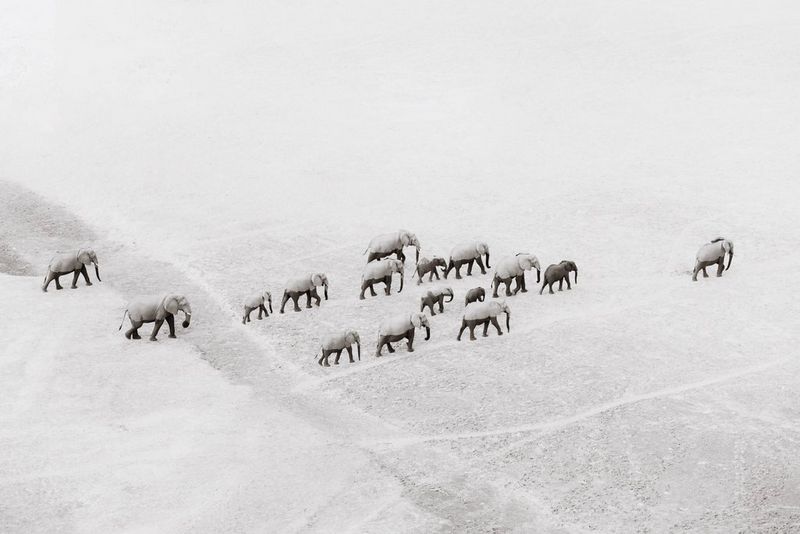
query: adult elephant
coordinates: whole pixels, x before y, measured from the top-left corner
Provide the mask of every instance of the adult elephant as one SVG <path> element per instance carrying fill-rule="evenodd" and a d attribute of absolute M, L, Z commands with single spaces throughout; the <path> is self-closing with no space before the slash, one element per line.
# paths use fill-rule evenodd
<path fill-rule="evenodd" d="M 289 299 L 293 300 L 295 313 L 301 311 L 298 305 L 298 299 L 304 294 L 307 299 L 306 308 L 312 308 L 311 301 L 313 296 L 318 307 L 322 302 L 316 290 L 317 287 L 324 286 L 324 298 L 328 301 L 328 280 L 326 274 L 322 273 L 315 273 L 290 280 L 286 283 L 281 306 L 280 313 L 284 313 L 285 306 Z"/>
<path fill-rule="evenodd" d="M 322 339 L 321 344 L 322 354 L 318 361 L 318 365 L 330 367 L 328 359 L 331 354 L 336 353 L 334 364 L 338 365 L 343 350 L 347 350 L 350 363 L 354 363 L 352 348 L 352 344 L 356 343 L 358 352 L 358 360 L 361 360 L 360 338 L 358 332 L 354 330 L 344 330 L 346 331 L 330 335 Z"/>
<path fill-rule="evenodd" d="M 83 248 L 75 252 L 56 254 L 51 260 L 48 267 L 48 271 L 44 279 L 42 287 L 42 291 L 46 292 L 50 282 L 54 280 L 58 291 L 63 288 L 60 284 L 59 277 L 66 274 L 73 273 L 73 279 L 71 288 L 76 289 L 79 275 L 83 275 L 87 286 L 92 286 L 86 267 L 87 265 L 94 264 L 95 271 L 98 281 L 101 281 L 99 274 L 99 263 L 95 251 L 89 248 Z"/>
<path fill-rule="evenodd" d="M 383 346 L 386 345 L 390 353 L 396 352 L 390 342 L 397 342 L 407 338 L 408 352 L 414 352 L 413 345 L 416 328 L 425 328 L 426 332 L 425 341 L 429 340 L 430 336 L 430 325 L 428 317 L 423 313 L 414 313 L 410 314 L 403 314 L 386 319 L 380 324 L 379 329 L 376 357 L 380 357 Z"/>
<path fill-rule="evenodd" d="M 395 259 L 388 259 L 366 264 L 362 276 L 360 299 L 364 300 L 366 289 L 369 289 L 372 296 L 376 296 L 373 285 L 376 283 L 381 283 L 385 284 L 385 295 L 390 295 L 393 274 L 400 273 L 400 286 L 398 292 L 402 292 L 404 279 L 404 265 L 402 261 Z"/>
<path fill-rule="evenodd" d="M 559 283 L 558 291 L 562 291 L 563 283 L 565 280 L 567 284 L 567 289 L 571 289 L 569 275 L 570 271 L 575 273 L 575 283 L 577 284 L 578 269 L 574 261 L 563 260 L 559 263 L 550 265 L 545 271 L 543 284 L 540 290 L 540 296 L 543 292 L 545 287 L 549 286 L 549 293 L 553 295 L 553 291 L 552 287 L 555 282 Z"/>
<path fill-rule="evenodd" d="M 502 313 L 506 313 L 506 323 L 508 332 L 510 332 L 510 310 L 505 301 L 489 301 L 487 302 L 475 302 L 468 305 L 465 310 L 457 340 L 460 341 L 463 333 L 466 328 L 470 328 L 470 340 L 475 340 L 474 330 L 476 326 L 484 325 L 483 337 L 487 337 L 490 322 L 497 330 L 498 335 L 504 335 L 496 317 Z"/>
<path fill-rule="evenodd" d="M 401 229 L 396 232 L 389 233 L 376 236 L 371 240 L 364 254 L 369 253 L 368 262 L 386 257 L 395 254 L 398 260 L 405 262 L 406 257 L 403 252 L 404 247 L 412 246 L 416 248 L 416 256 L 415 261 L 419 263 L 419 258 L 420 244 L 416 235 L 406 230 Z"/>
<path fill-rule="evenodd" d="M 708 277 L 706 267 L 716 264 L 718 265 L 716 276 L 721 278 L 723 270 L 728 270 L 731 266 L 734 253 L 734 247 L 732 241 L 719 237 L 704 245 L 698 251 L 696 257 L 696 263 L 693 272 L 692 280 L 697 281 L 697 273 L 702 270 L 704 277 Z M 724 267 L 725 254 L 729 254 L 728 267 Z"/>
<path fill-rule="evenodd" d="M 457 279 L 461 279 L 460 268 L 463 264 L 468 264 L 467 275 L 472 275 L 473 264 L 477 263 L 481 270 L 482 274 L 486 274 L 485 268 L 491 268 L 489 261 L 490 255 L 488 246 L 485 242 L 477 241 L 471 241 L 459 244 L 451 250 L 449 262 L 447 268 L 444 273 L 446 279 L 451 270 L 455 269 Z M 484 266 L 482 258 L 485 254 L 486 266 Z"/>
<path fill-rule="evenodd" d="M 157 341 L 156 337 L 164 321 L 168 324 L 171 339 L 175 337 L 174 315 L 180 310 L 184 315 L 183 328 L 189 328 L 192 312 L 189 302 L 183 295 L 169 294 L 161 296 L 150 296 L 138 297 L 130 301 L 123 316 L 119 330 L 121 330 L 126 314 L 129 318 L 132 326 L 129 330 L 125 332 L 125 337 L 129 339 L 140 339 L 138 329 L 145 323 L 156 322 L 150 337 L 150 341 Z"/>
<path fill-rule="evenodd" d="M 498 297 L 498 289 L 501 283 L 505 284 L 506 288 L 506 296 L 511 296 L 512 292 L 510 288 L 512 281 L 516 281 L 516 287 L 513 292 L 515 296 L 519 291 L 526 292 L 524 272 L 536 269 L 537 273 L 537 283 L 540 283 L 541 270 L 539 262 L 536 256 L 525 253 L 520 253 L 513 257 L 507 257 L 497 262 L 492 282 L 494 299 Z"/>
<path fill-rule="evenodd" d="M 258 311 L 258 320 L 262 320 L 262 311 L 264 316 L 269 317 L 269 313 L 273 313 L 271 293 L 268 291 L 263 291 L 265 292 L 250 296 L 245 302 L 243 307 L 244 311 L 242 322 L 244 324 L 251 321 L 250 316 L 251 312 L 257 309 Z"/>

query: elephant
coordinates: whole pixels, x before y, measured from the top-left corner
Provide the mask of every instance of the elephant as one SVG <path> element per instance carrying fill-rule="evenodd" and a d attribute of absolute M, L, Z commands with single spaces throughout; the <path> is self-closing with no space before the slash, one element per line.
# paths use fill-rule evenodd
<path fill-rule="evenodd" d="M 165 319 L 168 325 L 171 338 L 175 338 L 174 316 L 178 311 L 182 311 L 184 315 L 183 328 L 189 328 L 192 312 L 189 302 L 183 295 L 168 294 L 163 296 L 149 296 L 139 297 L 130 301 L 123 315 L 122 322 L 118 330 L 121 329 L 127 314 L 133 327 L 125 332 L 125 338 L 130 339 L 140 339 L 138 332 L 143 323 L 156 322 L 150 337 L 150 341 L 157 341 L 156 337 Z"/>
<path fill-rule="evenodd" d="M 421 298 L 420 312 L 422 312 L 426 306 L 430 308 L 431 316 L 437 315 L 434 309 L 434 305 L 438 304 L 440 314 L 445 310 L 443 305 L 445 296 L 450 298 L 447 302 L 452 302 L 454 298 L 454 294 L 452 288 L 446 287 L 427 291 Z"/>
<path fill-rule="evenodd" d="M 425 341 L 429 340 L 430 336 L 430 325 L 428 317 L 423 313 L 415 313 L 411 314 L 403 314 L 384 320 L 380 325 L 379 330 L 376 357 L 380 357 L 382 348 L 385 344 L 391 354 L 396 352 L 390 343 L 407 339 L 408 352 L 414 352 L 413 343 L 416 328 L 425 328 L 426 332 Z"/>
<path fill-rule="evenodd" d="M 269 317 L 269 313 L 273 313 L 271 294 L 268 290 L 263 293 L 254 295 L 247 299 L 244 304 L 244 313 L 242 323 L 245 324 L 250 321 L 250 315 L 253 310 L 258 309 L 258 320 L 262 320 L 262 312 L 267 317 Z M 269 308 L 267 312 L 267 304 Z"/>
<path fill-rule="evenodd" d="M 58 291 L 62 289 L 59 281 L 59 277 L 69 273 L 73 273 L 72 289 L 77 288 L 78 277 L 82 274 L 88 287 L 92 285 L 85 267 L 90 264 L 94 264 L 96 276 L 98 281 L 102 281 L 99 274 L 99 263 L 95 251 L 89 248 L 83 248 L 73 253 L 57 253 L 51 260 L 48 267 L 48 271 L 44 279 L 42 287 L 42 291 L 46 292 L 50 282 L 54 280 Z"/>
<path fill-rule="evenodd" d="M 485 291 L 483 287 L 477 287 L 469 290 L 466 295 L 465 300 L 465 306 L 477 301 L 482 302 L 485 300 Z"/>
<path fill-rule="evenodd" d="M 693 271 L 692 281 L 697 281 L 698 272 L 702 270 L 704 277 L 708 277 L 706 267 L 714 264 L 718 265 L 716 276 L 721 277 L 724 270 L 728 270 L 730 268 L 734 254 L 734 249 L 733 242 L 721 237 L 719 237 L 702 246 L 698 251 L 696 257 L 696 264 Z M 729 254 L 728 267 L 724 267 L 725 253 Z"/>
<path fill-rule="evenodd" d="M 524 272 L 535 268 L 537 272 L 537 283 L 540 283 L 540 278 L 541 270 L 539 262 L 536 256 L 525 253 L 520 253 L 515 256 L 504 258 L 496 264 L 495 271 L 492 281 L 493 293 L 494 298 L 498 298 L 498 289 L 501 283 L 506 284 L 506 296 L 511 296 L 512 292 L 510 288 L 512 281 L 516 281 L 516 287 L 513 292 L 515 296 L 519 291 L 526 292 Z"/>
<path fill-rule="evenodd" d="M 389 233 L 376 236 L 370 241 L 364 255 L 369 251 L 368 262 L 395 254 L 398 260 L 405 262 L 406 257 L 403 252 L 403 247 L 412 246 L 416 248 L 416 257 L 415 261 L 419 263 L 419 256 L 420 244 L 416 235 L 406 230 L 401 229 L 396 232 Z"/>
<path fill-rule="evenodd" d="M 307 299 L 306 308 L 312 308 L 311 304 L 312 296 L 315 300 L 318 307 L 321 303 L 321 299 L 316 291 L 316 287 L 323 286 L 325 300 L 328 300 L 328 281 L 327 276 L 323 273 L 314 273 L 306 276 L 290 280 L 286 284 L 283 295 L 280 313 L 283 314 L 285 306 L 290 298 L 293 300 L 295 313 L 301 311 L 298 305 L 298 300 L 300 296 L 305 295 Z"/>
<path fill-rule="evenodd" d="M 356 343 L 358 351 L 358 360 L 361 360 L 360 338 L 358 332 L 354 330 L 345 330 L 344 332 L 330 335 L 322 339 L 321 344 L 322 354 L 318 361 L 318 365 L 329 367 L 328 357 L 333 353 L 337 354 L 333 365 L 338 365 L 343 350 L 347 350 L 350 363 L 354 363 L 352 351 L 352 344 Z"/>
<path fill-rule="evenodd" d="M 476 326 L 484 325 L 483 337 L 487 337 L 490 322 L 497 330 L 498 335 L 504 335 L 497 320 L 497 316 L 502 313 L 506 313 L 506 319 L 507 331 L 510 332 L 510 310 L 505 301 L 488 301 L 486 302 L 476 302 L 469 304 L 465 310 L 457 340 L 460 341 L 464 331 L 468 326 L 470 330 L 470 340 L 475 340 L 474 330 Z"/>
<path fill-rule="evenodd" d="M 385 294 L 390 296 L 392 280 L 392 276 L 395 272 L 400 274 L 400 286 L 398 293 L 403 291 L 404 273 L 404 266 L 403 262 L 397 259 L 388 259 L 366 264 L 362 276 L 360 299 L 365 299 L 365 292 L 368 288 L 372 296 L 376 296 L 373 285 L 376 283 L 385 283 Z"/>
<path fill-rule="evenodd" d="M 549 293 L 553 294 L 552 286 L 555 282 L 559 283 L 558 291 L 562 291 L 563 283 L 566 280 L 568 291 L 571 287 L 569 277 L 569 273 L 575 271 L 575 282 L 577 285 L 578 269 L 576 265 L 573 261 L 563 260 L 558 264 L 553 264 L 548 267 L 544 274 L 544 281 L 540 291 L 540 295 L 542 294 L 545 288 L 549 285 Z"/>
<path fill-rule="evenodd" d="M 438 267 L 441 267 L 443 271 L 445 270 L 447 265 L 444 258 L 438 256 L 434 256 L 430 260 L 424 257 L 416 264 L 415 273 L 418 278 L 417 282 L 418 286 L 422 283 L 422 279 L 425 274 L 429 274 L 429 281 L 433 281 L 433 276 L 435 275 L 437 280 L 441 279 L 438 272 Z"/>
<path fill-rule="evenodd" d="M 449 263 L 444 273 L 446 279 L 451 270 L 455 269 L 457 279 L 461 279 L 460 268 L 463 264 L 468 264 L 467 275 L 471 276 L 473 265 L 476 261 L 481 270 L 482 274 L 487 274 L 480 256 L 485 255 L 486 263 L 486 268 L 491 268 L 489 261 L 490 254 L 488 245 L 484 242 L 471 241 L 459 244 L 451 250 Z"/>

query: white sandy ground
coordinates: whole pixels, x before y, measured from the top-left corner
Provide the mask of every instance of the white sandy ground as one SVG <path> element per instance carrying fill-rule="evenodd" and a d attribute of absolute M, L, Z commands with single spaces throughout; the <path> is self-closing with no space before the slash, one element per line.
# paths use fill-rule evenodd
<path fill-rule="evenodd" d="M 406 3 L 393 7 L 364 2 L 280 5 L 75 2 L 10 2 L 0 23 L 0 208 L 0 272 L 0 307 L 0 530 L 16 532 L 197 531 L 310 531 L 783 532 L 800 530 L 800 405 L 796 285 L 800 116 L 800 11 L 791 2 L 674 2 L 661 7 L 627 0 L 610 7 L 587 3 Z M 372 235 L 402 227 L 418 233 L 426 254 L 444 254 L 458 241 L 477 237 L 490 242 L 493 261 L 522 250 L 537 254 L 544 265 L 570 257 L 581 267 L 577 287 L 551 296 L 534 291 L 511 298 L 512 332 L 456 343 L 463 293 L 489 276 L 449 280 L 458 295 L 414 352 L 372 357 L 379 318 L 416 307 L 422 287 L 407 282 L 403 294 L 357 300 L 363 248 Z M 175 340 L 128 342 L 117 329 L 126 300 L 135 294 L 184 291 L 196 309 L 192 326 Z M 241 297 L 267 286 L 277 298 L 291 273 L 327 271 L 332 295 L 321 307 L 239 325 Z M 37 289 L 52 251 L 89 243 L 99 252 L 104 283 L 44 294 Z M 323 370 L 313 360 L 321 333 L 351 326 L 363 332 L 362 362 Z M 721 234 L 737 243 L 733 267 L 723 278 L 689 281 L 697 246 Z"/>

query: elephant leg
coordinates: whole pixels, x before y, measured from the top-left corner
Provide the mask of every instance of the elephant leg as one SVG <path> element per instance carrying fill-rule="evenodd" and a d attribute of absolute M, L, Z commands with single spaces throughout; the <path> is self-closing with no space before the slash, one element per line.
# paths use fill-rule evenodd
<path fill-rule="evenodd" d="M 434 307 L 435 302 L 426 302 L 425 306 L 426 305 L 429 309 L 431 314 L 431 316 L 435 316 L 436 314 Z"/>
<path fill-rule="evenodd" d="M 718 260 L 718 266 L 717 270 L 716 277 L 721 277 L 724 270 L 724 257 Z"/>
<path fill-rule="evenodd" d="M 264 318 L 269 317 L 269 313 L 266 306 L 262 304 L 262 308 L 264 313 Z"/>
<path fill-rule="evenodd" d="M 706 270 L 707 266 L 705 265 L 704 264 L 702 268 L 703 276 L 704 278 L 708 278 L 708 274 Z"/>
<path fill-rule="evenodd" d="M 467 276 L 471 276 L 472 275 L 472 271 L 475 261 L 475 259 L 470 259 L 468 262 L 467 272 Z"/>
<path fill-rule="evenodd" d="M 544 290 L 547 286 L 547 282 L 546 279 L 542 286 L 540 290 L 540 294 L 541 296 Z"/>
<path fill-rule="evenodd" d="M 150 337 L 150 341 L 157 341 L 156 337 L 164 321 L 163 319 L 159 320 L 156 320 L 154 326 L 153 330 Z"/>
<path fill-rule="evenodd" d="M 462 324 L 457 337 L 457 341 L 461 341 L 461 337 L 464 331 L 467 327 L 467 323 L 466 320 L 462 319 Z"/>
<path fill-rule="evenodd" d="M 61 274 L 59 273 L 54 273 L 54 279 L 57 291 L 58 290 L 62 290 L 64 288 L 63 287 L 60 283 L 60 278 Z"/>
<path fill-rule="evenodd" d="M 245 323 L 249 322 L 250 318 L 249 316 L 252 310 L 249 308 L 245 306 L 243 315 L 242 324 L 247 324 Z"/>
<path fill-rule="evenodd" d="M 452 259 L 451 259 L 449 263 L 446 266 L 443 273 L 445 279 L 446 279 L 453 268 L 454 267 L 454 263 Z"/>
<path fill-rule="evenodd" d="M 339 361 L 341 356 L 342 350 L 343 349 L 340 349 L 334 352 L 336 352 L 335 362 L 334 360 L 334 365 L 339 365 Z"/>
<path fill-rule="evenodd" d="M 565 279 L 567 285 L 567 289 L 570 290 L 571 290 L 571 284 L 569 279 L 569 275 L 568 273 Z"/>
<path fill-rule="evenodd" d="M 388 296 L 391 294 L 391 289 L 392 279 L 390 274 L 389 276 L 384 278 L 383 282 L 385 285 L 385 295 Z"/>
<path fill-rule="evenodd" d="M 518 277 L 517 278 L 517 292 L 521 291 L 521 292 L 525 293 L 528 291 L 526 287 L 525 277 L 524 273 Z"/>
<path fill-rule="evenodd" d="M 407 334 L 407 340 L 408 340 L 407 344 L 408 352 L 414 352 L 413 343 L 415 335 L 415 330 L 412 328 Z"/>
<path fill-rule="evenodd" d="M 289 297 L 288 293 L 284 292 L 282 299 L 281 307 L 279 311 L 279 313 L 283 314 L 285 306 L 289 299 Z"/>
<path fill-rule="evenodd" d="M 433 275 L 435 275 L 437 280 L 441 280 L 440 276 L 437 269 L 435 267 L 432 271 L 432 275 Z M 432 281 L 432 276 L 431 277 L 428 281 Z"/>
<path fill-rule="evenodd" d="M 496 278 L 494 278 L 491 283 L 492 293 L 493 298 L 498 298 L 498 291 L 500 284 L 500 279 Z"/>
<path fill-rule="evenodd" d="M 472 341 L 476 340 L 476 338 L 474 334 L 474 331 L 476 326 L 476 322 L 475 321 L 471 321 L 467 323 L 470 330 L 470 340 Z"/>
<path fill-rule="evenodd" d="M 306 307 L 307 309 L 312 308 L 312 302 L 311 304 L 312 299 L 312 295 L 310 290 L 305 293 L 307 302 L 306 303 Z"/>
<path fill-rule="evenodd" d="M 502 330 L 500 326 L 496 317 L 492 317 L 490 320 L 492 325 L 497 329 L 497 331 L 498 335 L 502 336 L 503 334 Z M 488 325 L 487 323 L 487 327 L 488 329 Z"/>
<path fill-rule="evenodd" d="M 387 340 L 386 345 L 387 348 L 390 353 L 394 353 L 395 351 L 395 349 L 394 349 L 389 341 L 388 342 Z"/>
<path fill-rule="evenodd" d="M 562 278 L 557 282 L 559 283 L 558 287 L 558 291 L 562 291 L 563 289 L 563 278 Z"/>
<path fill-rule="evenodd" d="M 369 281 L 368 284 L 371 296 L 377 296 L 377 294 L 374 289 L 374 283 L 373 281 Z"/>
<path fill-rule="evenodd" d="M 263 306 L 261 305 L 259 305 L 258 310 L 258 314 L 257 318 L 258 320 L 262 320 L 262 312 Z"/>
<path fill-rule="evenodd" d="M 72 290 L 73 289 L 77 288 L 77 281 L 79 277 L 80 273 L 80 269 L 77 269 L 73 271 L 73 280 L 71 286 Z"/>
<path fill-rule="evenodd" d="M 554 294 L 553 289 L 553 283 L 555 283 L 551 281 L 549 284 L 549 294 Z"/>
<path fill-rule="evenodd" d="M 87 286 L 91 286 L 92 284 L 89 278 L 89 276 L 85 265 L 83 265 L 80 270 L 80 272 L 83 276 Z"/>
<path fill-rule="evenodd" d="M 319 307 L 321 303 L 321 298 L 315 288 L 313 291 L 313 295 L 312 295 L 315 300 L 316 306 Z"/>
<path fill-rule="evenodd" d="M 47 289 L 50 283 L 56 278 L 53 272 L 48 269 L 48 272 L 46 276 L 45 281 L 42 287 L 42 292 L 47 292 Z"/>
<path fill-rule="evenodd" d="M 504 281 L 506 288 L 505 293 L 506 291 L 506 296 L 512 296 L 511 286 L 512 280 L 513 279 L 508 279 Z"/>
<path fill-rule="evenodd" d="M 386 344 L 386 336 L 381 336 L 378 341 L 376 353 L 376 357 L 380 357 L 381 355 L 381 351 L 382 347 Z"/>
<path fill-rule="evenodd" d="M 294 307 L 293 308 L 295 312 L 300 312 L 301 310 L 298 304 L 299 298 L 300 298 L 300 294 L 299 293 L 295 293 L 290 295 L 291 299 L 292 297 Z"/>
<path fill-rule="evenodd" d="M 475 260 L 478 266 L 480 267 L 481 271 L 481 272 L 484 276 L 486 273 L 485 267 L 481 258 L 482 257 L 477 257 Z"/>
<path fill-rule="evenodd" d="M 142 339 L 138 333 L 138 329 L 142 326 L 143 322 L 141 321 L 135 321 L 131 318 L 131 323 L 132 327 L 124 333 L 127 339 Z"/>
<path fill-rule="evenodd" d="M 176 338 L 175 332 L 174 315 L 169 313 L 167 313 L 165 318 L 170 332 L 168 337 L 171 338 Z"/>
<path fill-rule="evenodd" d="M 444 300 L 444 296 L 442 295 L 441 295 L 438 300 L 439 312 L 442 313 L 443 313 L 444 309 L 443 304 Z"/>
<path fill-rule="evenodd" d="M 324 361 L 322 365 L 326 367 L 330 367 L 329 358 L 331 354 L 334 351 L 330 350 L 325 350 L 324 352 L 323 350 L 323 355 Z"/>
<path fill-rule="evenodd" d="M 318 360 L 318 365 L 323 366 L 323 362 L 327 355 L 325 350 L 323 350 Z"/>
<path fill-rule="evenodd" d="M 483 332 L 482 336 L 484 337 L 488 337 L 488 334 L 489 320 L 487 320 L 483 322 Z"/>
<path fill-rule="evenodd" d="M 456 279 L 462 279 L 462 277 L 460 273 L 460 269 L 463 263 L 464 262 L 457 262 L 456 264 L 455 262 Z"/>
<path fill-rule="evenodd" d="M 346 348 L 349 358 L 349 363 L 355 363 L 355 361 L 353 357 L 352 347 L 351 346 L 347 346 Z"/>

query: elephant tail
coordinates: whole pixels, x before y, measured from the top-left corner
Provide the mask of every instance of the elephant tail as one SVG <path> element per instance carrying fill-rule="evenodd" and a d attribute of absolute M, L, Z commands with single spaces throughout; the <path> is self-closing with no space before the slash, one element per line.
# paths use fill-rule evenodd
<path fill-rule="evenodd" d="M 122 320 L 120 325 L 118 329 L 118 331 L 121 330 L 122 327 L 124 323 L 125 319 L 128 314 L 128 310 L 126 307 L 126 311 L 125 309 Z"/>

